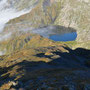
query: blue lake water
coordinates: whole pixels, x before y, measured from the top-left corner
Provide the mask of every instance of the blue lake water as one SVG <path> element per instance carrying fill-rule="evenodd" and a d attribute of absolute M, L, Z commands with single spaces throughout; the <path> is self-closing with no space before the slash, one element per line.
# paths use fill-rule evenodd
<path fill-rule="evenodd" d="M 49 36 L 49 39 L 56 41 L 65 41 L 63 42 L 68 41 L 74 41 L 76 39 L 77 35 L 77 33 L 75 32 L 68 32 L 70 33 L 58 34 Z"/>
<path fill-rule="evenodd" d="M 46 27 L 40 28 L 32 30 L 32 33 L 35 33 L 47 38 L 48 38 L 55 41 L 65 41 L 63 42 L 69 41 L 73 41 L 77 38 L 77 34 L 76 30 L 70 27 L 58 26 L 48 26 Z"/>

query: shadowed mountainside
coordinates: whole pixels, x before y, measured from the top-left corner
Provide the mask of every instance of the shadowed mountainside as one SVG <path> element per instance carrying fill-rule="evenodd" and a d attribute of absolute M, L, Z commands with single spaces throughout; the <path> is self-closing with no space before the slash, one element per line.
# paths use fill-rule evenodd
<path fill-rule="evenodd" d="M 85 49 L 81 48 L 78 48 L 74 50 L 70 49 L 67 45 L 52 41 L 46 38 L 44 38 L 38 35 L 37 36 L 35 35 L 29 42 L 28 40 L 28 44 L 23 48 L 19 50 L 19 49 L 15 51 L 10 54 L 5 55 L 0 57 L 0 89 L 2 90 L 6 90 L 4 89 L 10 90 L 15 89 L 13 90 L 18 90 L 21 88 L 26 90 L 41 89 L 39 90 L 45 89 L 49 90 L 50 88 L 53 89 L 58 89 L 67 90 L 64 88 L 67 88 L 69 90 L 71 88 L 78 90 L 82 90 L 82 89 L 86 88 L 90 89 L 90 68 L 89 70 L 90 64 L 90 50 Z"/>

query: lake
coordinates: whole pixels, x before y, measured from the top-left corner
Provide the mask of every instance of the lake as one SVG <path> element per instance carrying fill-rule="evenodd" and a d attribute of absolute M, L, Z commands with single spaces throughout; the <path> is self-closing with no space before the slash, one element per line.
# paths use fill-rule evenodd
<path fill-rule="evenodd" d="M 77 33 L 75 32 L 68 32 L 70 33 L 58 34 L 49 36 L 49 39 L 56 41 L 65 41 L 63 42 L 68 41 L 74 41 L 76 39 L 77 35 Z"/>
<path fill-rule="evenodd" d="M 55 41 L 65 41 L 63 42 L 69 41 L 73 41 L 77 38 L 77 34 L 76 30 L 70 27 L 58 26 L 60 25 L 56 26 L 48 26 L 41 28 L 35 29 L 30 32 L 34 33 L 39 34 L 44 37 L 48 38 Z"/>

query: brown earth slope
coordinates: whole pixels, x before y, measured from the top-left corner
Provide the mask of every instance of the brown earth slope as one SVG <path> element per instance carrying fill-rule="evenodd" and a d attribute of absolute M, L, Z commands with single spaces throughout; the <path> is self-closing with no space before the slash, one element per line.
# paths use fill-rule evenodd
<path fill-rule="evenodd" d="M 45 89 L 46 90 L 55 90 L 59 89 L 60 90 L 61 88 L 64 90 L 68 90 L 71 88 L 78 90 L 81 90 L 85 88 L 89 88 L 90 84 L 90 71 L 89 69 L 90 65 L 89 61 L 90 57 L 90 50 L 79 48 L 75 50 L 71 50 L 67 45 L 52 41 L 48 39 L 38 35 L 33 35 L 33 37 L 27 41 L 28 40 L 24 38 L 31 36 L 27 34 L 26 35 L 25 37 L 23 34 L 24 40 L 19 38 L 20 42 L 26 40 L 25 43 L 22 48 L 19 48 L 15 49 L 14 47 L 14 51 L 11 53 L 0 57 L 0 90 L 37 90 L 37 89 L 41 90 Z M 9 41 L 10 46 L 9 48 L 14 46 L 13 40 L 10 42 L 12 43 L 11 45 Z M 16 46 L 21 44 L 16 43 Z M 11 50 L 12 52 L 12 49 Z"/>

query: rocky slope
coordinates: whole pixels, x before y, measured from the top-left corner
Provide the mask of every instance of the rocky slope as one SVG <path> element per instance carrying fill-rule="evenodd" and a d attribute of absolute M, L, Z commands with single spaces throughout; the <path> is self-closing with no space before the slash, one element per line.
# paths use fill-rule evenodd
<path fill-rule="evenodd" d="M 31 12 L 20 17 L 9 21 L 6 26 L 4 30 L 4 33 L 8 31 L 9 32 L 10 30 L 10 33 L 12 28 L 12 31 L 21 30 L 31 30 L 35 28 L 43 27 L 49 25 L 59 25 L 67 27 L 71 27 L 77 30 L 77 35 L 78 33 L 77 40 L 75 41 L 82 42 L 82 47 L 84 47 L 89 48 L 90 42 L 90 29 L 89 25 L 90 21 L 90 16 L 89 12 L 90 6 L 90 1 L 88 0 L 61 0 L 63 1 L 59 0 L 40 0 L 38 4 L 37 4 L 35 8 L 33 8 Z M 84 41 L 84 45 L 83 43 Z"/>
<path fill-rule="evenodd" d="M 89 90 L 90 88 L 90 68 L 89 70 L 90 64 L 90 50 L 88 50 L 80 48 L 74 50 L 70 49 L 67 45 L 56 42 L 54 42 L 46 38 L 44 38 L 38 35 L 34 35 L 31 39 L 25 39 L 25 37 L 28 37 L 32 35 L 23 34 L 25 35 L 23 39 L 21 39 L 21 35 L 19 38 L 18 36 L 18 42 L 20 41 L 20 43 L 14 43 L 12 42 L 16 40 L 17 42 L 17 38 L 11 41 L 11 44 L 9 41 L 10 50 L 13 53 L 10 53 L 6 55 L 0 56 L 0 89 L 3 90 L 37 90 L 37 89 L 41 90 L 45 89 L 46 90 L 50 90 L 54 89 L 55 90 L 59 89 L 64 90 L 71 90 L 69 89 L 76 90 L 83 90 L 81 89 Z M 23 46 L 21 49 L 21 43 L 24 42 L 27 44 L 23 44 Z M 14 48 L 18 45 L 19 46 L 20 44 L 20 47 L 16 48 Z M 15 50 L 13 52 L 12 50 L 12 48 Z M 16 44 L 16 46 L 14 45 Z"/>
<path fill-rule="evenodd" d="M 38 0 L 34 0 L 36 1 L 30 0 L 24 0 L 26 1 L 22 0 L 19 0 L 19 3 L 18 0 L 7 0 L 8 4 L 7 7 L 11 7 L 17 9 L 18 11 L 31 8 L 31 5 L 33 7 L 35 5 L 40 1 Z"/>
<path fill-rule="evenodd" d="M 78 38 L 77 36 L 77 41 L 80 41 L 81 42 L 89 40 L 90 43 L 90 35 L 89 37 L 90 33 L 90 1 L 88 0 L 64 0 L 64 3 L 63 8 L 59 15 L 59 16 L 56 21 L 55 24 L 64 25 L 62 26 L 67 26 L 68 28 L 68 26 L 73 28 L 77 30 Z"/>
<path fill-rule="evenodd" d="M 14 30 L 16 29 L 21 30 L 19 29 L 23 30 L 19 27 L 22 26 L 24 30 L 28 30 L 33 28 L 37 28 L 41 27 L 54 23 L 54 22 L 58 16 L 60 7 L 60 3 L 54 2 L 51 4 L 52 3 L 48 0 L 40 0 L 40 2 L 35 6 L 37 7 L 33 8 L 31 12 L 27 14 L 23 15 L 22 16 L 12 20 L 11 21 L 7 23 L 7 25 L 5 29 L 5 31 L 9 30 L 9 27 L 13 28 L 11 29 Z M 52 10 L 52 14 L 51 12 Z"/>

